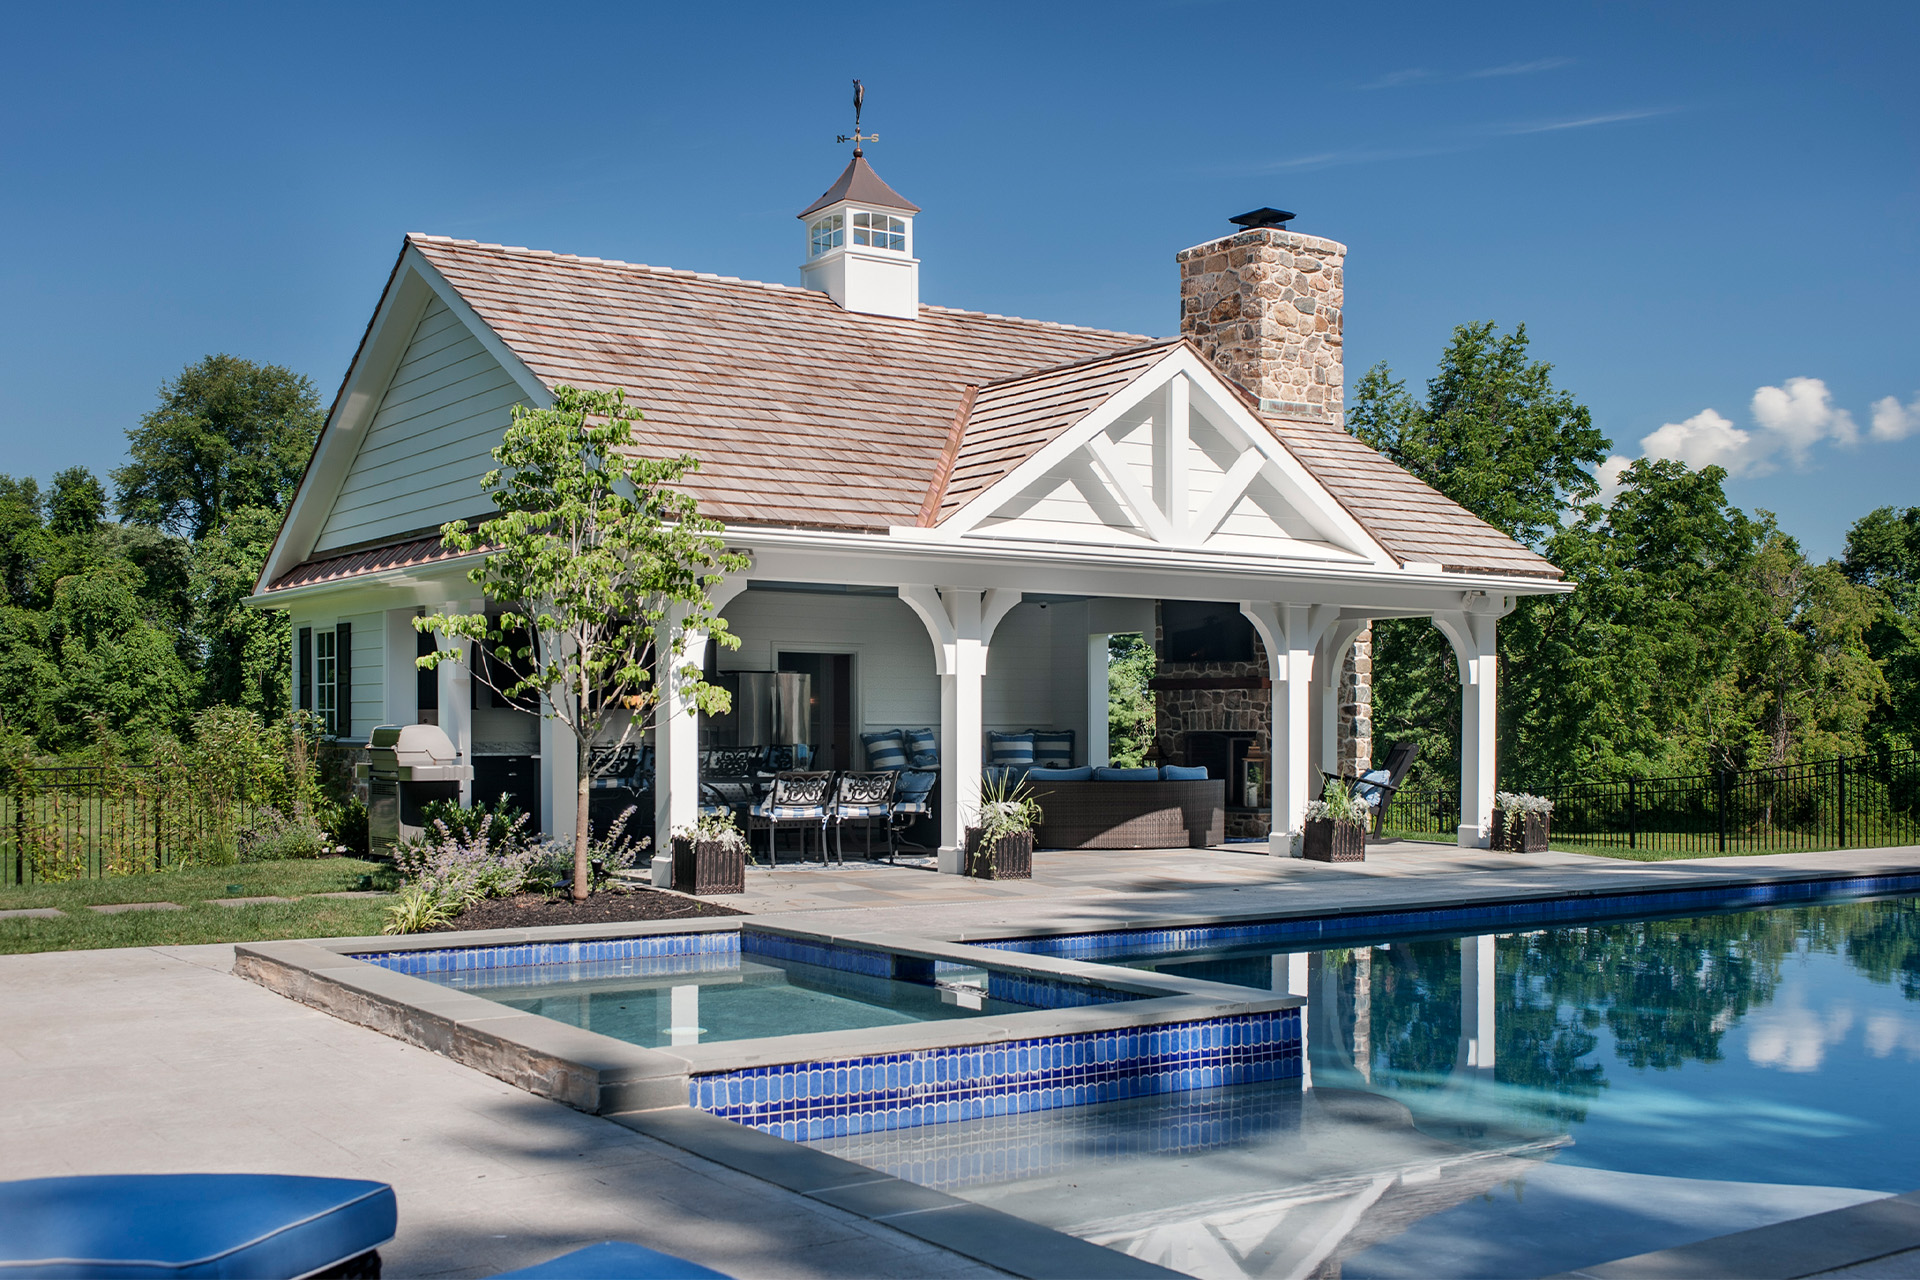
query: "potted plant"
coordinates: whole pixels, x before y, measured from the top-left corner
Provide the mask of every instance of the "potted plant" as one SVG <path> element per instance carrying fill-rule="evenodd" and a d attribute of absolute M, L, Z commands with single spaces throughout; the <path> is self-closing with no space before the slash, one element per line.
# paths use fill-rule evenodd
<path fill-rule="evenodd" d="M 676 891 L 697 895 L 744 893 L 744 871 L 748 847 L 746 836 L 739 831 L 731 811 L 715 814 L 702 814 L 694 826 L 674 829 L 671 834 L 672 854 L 672 888 Z"/>
<path fill-rule="evenodd" d="M 1035 829 L 1043 814 L 1030 786 L 1023 780 L 1015 780 L 1010 772 L 995 772 L 983 778 L 977 824 L 966 828 L 966 873 L 973 877 L 987 879 L 1031 879 Z"/>
<path fill-rule="evenodd" d="M 1492 848 L 1525 853 L 1546 852 L 1549 846 L 1551 813 L 1554 805 L 1550 799 L 1527 793 L 1504 792 L 1497 792 L 1491 820 L 1490 844 Z"/>
<path fill-rule="evenodd" d="M 1367 824 L 1371 816 L 1370 808 L 1337 781 L 1329 781 L 1320 800 L 1310 802 L 1306 805 L 1302 849 L 1303 856 L 1308 859 L 1331 863 L 1364 861 Z"/>

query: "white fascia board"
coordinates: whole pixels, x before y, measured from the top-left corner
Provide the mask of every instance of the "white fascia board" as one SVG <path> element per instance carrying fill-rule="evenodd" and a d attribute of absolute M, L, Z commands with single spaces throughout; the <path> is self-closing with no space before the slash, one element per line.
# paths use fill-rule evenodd
<path fill-rule="evenodd" d="M 552 404 L 551 394 L 544 384 L 477 314 L 437 269 L 410 242 L 403 252 L 318 441 L 314 453 L 256 583 L 256 594 L 249 600 L 259 600 L 266 585 L 309 557 L 419 321 L 433 298 L 437 296 L 511 376 L 530 401 L 540 408 Z"/>
<path fill-rule="evenodd" d="M 1365 563 L 1308 565 L 1236 555 L 1154 548 L 1046 547 L 985 539 L 929 540 L 765 527 L 733 527 L 725 535 L 730 548 L 754 553 L 753 579 L 890 586 L 909 581 L 969 588 L 1009 587 L 1027 591 L 1142 598 L 1258 599 L 1299 603 L 1330 603 L 1353 608 L 1356 617 L 1403 612 L 1412 617 L 1461 608 L 1462 593 L 1482 592 L 1489 596 L 1564 594 L 1574 589 L 1569 583 L 1515 576 L 1449 573 L 1415 574 Z"/>

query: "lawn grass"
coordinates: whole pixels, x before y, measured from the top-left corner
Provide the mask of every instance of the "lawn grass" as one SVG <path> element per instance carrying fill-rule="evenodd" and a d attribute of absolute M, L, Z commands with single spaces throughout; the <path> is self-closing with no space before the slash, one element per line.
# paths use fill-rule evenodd
<path fill-rule="evenodd" d="M 0 954 L 114 947 L 176 945 L 289 938 L 366 935 L 379 933 L 396 879 L 390 866 L 349 857 L 196 868 L 0 889 L 0 910 L 52 907 L 65 913 L 57 919 L 0 919 Z M 168 901 L 184 907 L 177 911 L 137 911 L 104 916 L 86 909 L 91 905 Z M 290 897 L 300 901 L 228 907 L 209 899 L 260 896 Z M 359 890 L 368 875 L 382 896 L 365 898 L 322 898 L 309 895 Z"/>

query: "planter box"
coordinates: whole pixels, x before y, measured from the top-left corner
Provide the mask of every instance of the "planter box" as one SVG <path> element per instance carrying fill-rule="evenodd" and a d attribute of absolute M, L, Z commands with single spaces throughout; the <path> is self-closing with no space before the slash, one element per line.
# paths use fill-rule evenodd
<path fill-rule="evenodd" d="M 1364 861 L 1365 853 L 1366 829 L 1365 824 L 1327 819 L 1314 819 L 1306 822 L 1303 835 L 1302 852 L 1306 859 L 1332 863 Z"/>
<path fill-rule="evenodd" d="M 672 889 L 698 896 L 744 892 L 745 850 L 741 849 L 730 850 L 723 844 L 706 841 L 694 842 L 675 838 L 672 843 Z"/>
<path fill-rule="evenodd" d="M 1522 815 L 1521 830 L 1515 831 L 1509 825 L 1508 815 L 1497 806 L 1492 812 L 1490 844 L 1492 848 L 1521 853 L 1548 852 L 1550 836 L 1551 813 L 1533 813 Z"/>
<path fill-rule="evenodd" d="M 1029 832 L 999 837 L 989 855 L 982 847 L 982 828 L 970 827 L 966 831 L 966 873 L 975 878 L 1002 880 L 1032 878 L 1032 856 L 1035 843 L 1034 833 Z"/>

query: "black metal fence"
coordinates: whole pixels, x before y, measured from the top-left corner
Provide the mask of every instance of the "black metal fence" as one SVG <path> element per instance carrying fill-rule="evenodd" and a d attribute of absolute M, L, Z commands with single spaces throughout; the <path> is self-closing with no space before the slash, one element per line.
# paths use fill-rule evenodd
<path fill-rule="evenodd" d="M 1554 845 L 1627 853 L 1711 855 L 1920 844 L 1920 751 L 1900 751 L 1831 759 L 1777 767 L 1560 784 L 1529 788 L 1553 800 L 1552 835 Z M 1400 791 L 1389 815 L 1389 833 L 1408 838 L 1452 841 L 1458 826 L 1458 788 Z"/>
<path fill-rule="evenodd" d="M 137 766 L 45 766 L 3 771 L 5 794 L 0 797 L 0 888 L 164 869 L 185 859 L 225 859 L 234 851 L 241 831 L 256 820 L 259 808 L 250 801 L 221 796 L 215 788 L 184 786 L 159 771 Z"/>

